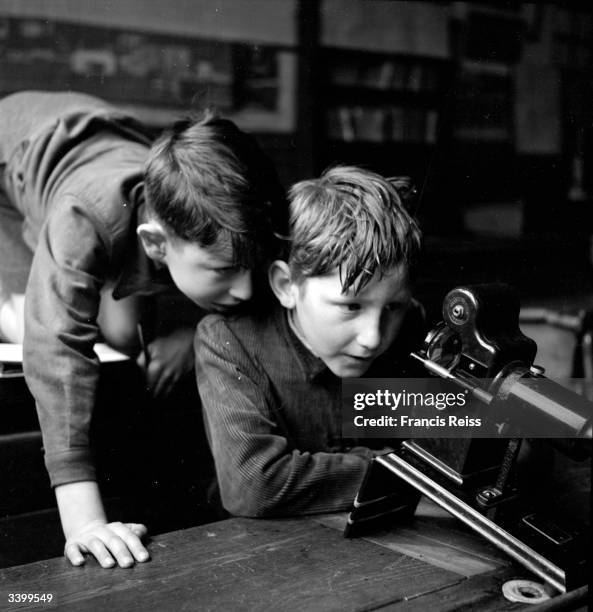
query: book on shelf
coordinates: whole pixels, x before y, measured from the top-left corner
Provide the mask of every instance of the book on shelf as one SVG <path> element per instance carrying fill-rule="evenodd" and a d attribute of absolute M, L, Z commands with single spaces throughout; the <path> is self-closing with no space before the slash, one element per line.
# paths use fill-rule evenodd
<path fill-rule="evenodd" d="M 354 116 L 351 109 L 347 107 L 339 107 L 338 110 L 339 123 L 340 127 L 341 139 L 345 141 L 354 141 L 356 137 Z"/>
<path fill-rule="evenodd" d="M 407 85 L 406 89 L 410 91 L 417 92 L 423 89 L 423 75 L 424 71 L 422 65 L 415 63 L 409 66 Z"/>
<path fill-rule="evenodd" d="M 431 109 L 426 112 L 425 131 L 425 142 L 428 144 L 435 144 L 437 140 L 438 120 L 438 113 L 436 109 Z"/>
<path fill-rule="evenodd" d="M 393 74 L 391 82 L 391 88 L 395 90 L 405 90 L 407 86 L 408 78 L 408 68 L 406 64 L 400 61 L 395 61 L 393 67 Z"/>
<path fill-rule="evenodd" d="M 405 125 L 404 110 L 406 110 L 401 107 L 395 107 L 395 106 L 391 108 L 391 124 L 392 128 L 391 135 L 391 140 L 395 142 L 403 142 L 405 138 L 405 134 L 404 125 Z"/>
<path fill-rule="evenodd" d="M 382 62 L 381 67 L 379 72 L 379 76 L 377 86 L 381 89 L 390 89 L 392 86 L 394 75 L 394 62 L 386 60 Z"/>

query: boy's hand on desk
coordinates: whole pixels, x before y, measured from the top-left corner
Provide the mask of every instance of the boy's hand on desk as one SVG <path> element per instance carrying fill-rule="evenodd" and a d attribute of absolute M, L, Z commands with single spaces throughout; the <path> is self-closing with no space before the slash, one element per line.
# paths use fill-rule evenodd
<path fill-rule="evenodd" d="M 116 565 L 125 568 L 133 566 L 135 561 L 142 562 L 149 560 L 149 553 L 143 545 L 140 538 L 146 535 L 147 531 L 146 527 L 141 524 L 116 522 L 108 523 L 98 520 L 86 525 L 78 532 L 68 538 L 65 545 L 64 554 L 74 566 L 85 564 L 84 553 L 92 554 L 103 568 L 110 568 Z"/>
<path fill-rule="evenodd" d="M 85 564 L 84 553 L 92 554 L 103 568 L 110 568 L 117 564 L 122 567 L 134 566 L 134 560 L 141 562 L 149 560 L 149 555 L 140 538 L 147 534 L 145 525 L 131 523 L 107 522 L 98 486 L 95 481 L 77 481 L 56 486 L 55 492 L 66 541 L 64 553 L 68 560 L 75 566 Z"/>
<path fill-rule="evenodd" d="M 193 349 L 194 329 L 177 329 L 168 336 L 157 338 L 147 346 L 149 362 L 147 367 L 145 354 L 141 353 L 137 360 L 138 365 L 145 370 L 148 386 L 155 397 L 166 397 L 182 377 L 184 375 L 191 371 L 194 365 L 194 353 Z"/>

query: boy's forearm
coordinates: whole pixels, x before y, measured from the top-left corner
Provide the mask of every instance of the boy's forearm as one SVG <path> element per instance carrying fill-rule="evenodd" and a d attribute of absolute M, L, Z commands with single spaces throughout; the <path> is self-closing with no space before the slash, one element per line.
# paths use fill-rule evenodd
<path fill-rule="evenodd" d="M 63 530 L 66 539 L 73 535 L 92 522 L 106 522 L 106 517 L 98 486 L 95 481 L 80 481 L 55 487 L 55 493 Z"/>
<path fill-rule="evenodd" d="M 222 500 L 225 508 L 234 515 L 256 517 L 267 517 L 343 511 L 349 509 L 365 474 L 372 451 L 359 452 L 323 452 L 313 453 L 294 451 L 290 453 L 265 452 L 261 448 L 256 460 L 252 458 L 237 465 L 228 455 L 224 458 L 214 453 Z M 236 454 L 246 458 L 249 454 L 244 448 Z"/>

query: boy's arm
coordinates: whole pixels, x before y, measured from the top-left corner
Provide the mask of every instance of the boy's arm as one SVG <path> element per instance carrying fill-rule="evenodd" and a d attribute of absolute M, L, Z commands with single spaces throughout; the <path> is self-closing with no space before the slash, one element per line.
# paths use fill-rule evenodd
<path fill-rule="evenodd" d="M 196 338 L 196 368 L 198 384 L 209 439 L 214 458 L 223 504 L 232 514 L 247 516 L 275 516 L 346 510 L 350 508 L 373 452 L 360 447 L 352 452 L 307 452 L 291 447 L 285 432 L 275 415 L 272 394 L 267 390 L 267 381 L 241 344 L 221 319 L 207 317 L 198 327 Z"/>
<path fill-rule="evenodd" d="M 95 470 L 89 446 L 89 428 L 94 405 L 99 373 L 99 364 L 92 348 L 98 337 L 97 318 L 100 290 L 107 272 L 109 247 L 84 208 L 76 200 L 59 202 L 59 207 L 49 217 L 40 235 L 30 274 L 25 305 L 24 370 L 28 386 L 35 398 L 43 437 L 46 465 L 57 496 L 60 514 L 67 537 L 84 531 L 85 527 L 106 523 L 102 504 L 95 481 Z M 105 544 L 117 559 L 121 554 L 121 536 L 104 537 Z"/>
<path fill-rule="evenodd" d="M 97 317 L 100 300 L 100 291 L 106 274 L 109 250 L 87 215 L 73 204 L 68 207 L 59 201 L 60 208 L 51 214 L 40 234 L 30 273 L 25 303 L 25 331 L 23 347 L 23 366 L 27 383 L 35 399 L 43 438 L 46 466 L 53 486 L 75 481 L 96 479 L 89 444 L 89 426 L 94 406 L 99 374 L 99 363 L 92 348 L 98 337 Z"/>
<path fill-rule="evenodd" d="M 194 367 L 194 359 L 193 340 L 195 333 L 195 328 L 182 327 L 170 332 L 166 336 L 158 337 L 141 351 L 136 362 L 146 373 L 146 381 L 148 388 L 155 397 L 167 397 L 185 374 L 189 374 Z"/>

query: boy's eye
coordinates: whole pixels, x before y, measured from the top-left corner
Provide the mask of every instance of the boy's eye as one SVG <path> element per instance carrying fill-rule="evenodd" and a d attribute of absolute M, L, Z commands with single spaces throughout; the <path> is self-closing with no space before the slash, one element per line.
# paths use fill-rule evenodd
<path fill-rule="evenodd" d="M 342 309 L 348 312 L 355 312 L 360 310 L 361 309 L 361 305 L 357 303 L 345 303 L 340 305 Z"/>

